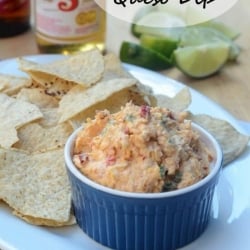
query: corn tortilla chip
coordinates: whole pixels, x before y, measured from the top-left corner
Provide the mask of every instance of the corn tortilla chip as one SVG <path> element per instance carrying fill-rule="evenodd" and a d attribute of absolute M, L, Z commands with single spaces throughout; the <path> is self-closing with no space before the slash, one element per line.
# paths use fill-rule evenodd
<path fill-rule="evenodd" d="M 0 94 L 0 116 L 1 124 L 0 126 L 4 126 L 2 125 L 5 124 L 11 127 L 19 128 L 25 124 L 37 119 L 42 118 L 42 114 L 37 106 L 27 102 L 10 97 L 4 94 Z"/>
<path fill-rule="evenodd" d="M 58 107 L 58 100 L 54 97 L 46 94 L 42 88 L 24 88 L 20 90 L 20 91 L 16 96 L 17 99 L 32 103 L 33 104 L 40 108 L 54 108 Z"/>
<path fill-rule="evenodd" d="M 70 119 L 73 128 L 75 129 L 79 127 L 85 122 L 87 118 L 94 118 L 96 111 L 101 110 L 107 109 L 112 113 L 116 112 L 120 110 L 121 106 L 123 106 L 128 102 L 132 101 L 134 103 L 138 105 L 148 104 L 149 103 L 145 95 L 138 89 L 137 85 L 127 88 L 123 89 L 120 91 L 114 94 L 102 101 L 97 103 L 81 112 L 75 116 Z"/>
<path fill-rule="evenodd" d="M 0 74 L 0 90 L 4 93 L 8 95 L 13 95 L 17 93 L 18 93 L 19 90 L 25 87 L 30 85 L 31 81 L 31 79 L 29 78 L 15 76 L 4 74 Z"/>
<path fill-rule="evenodd" d="M 175 112 L 179 112 L 185 110 L 191 104 L 192 98 L 191 100 L 191 95 L 189 89 L 186 87 L 185 87 L 177 93 L 173 98 L 168 97 L 164 95 L 155 95 L 155 97 L 157 101 L 157 106 L 168 108 L 175 111 Z"/>
<path fill-rule="evenodd" d="M 190 116 L 191 120 L 203 127 L 207 130 L 216 138 L 220 145 L 222 149 L 223 153 L 223 165 L 225 166 L 226 165 L 238 157 L 246 148 L 248 144 L 249 140 L 249 136 L 242 134 L 235 129 L 231 124 L 224 120 L 219 119 L 212 117 L 211 116 L 202 114 L 198 115 L 194 115 L 190 114 Z"/>
<path fill-rule="evenodd" d="M 40 110 L 42 113 L 43 114 L 43 118 L 39 119 L 38 122 L 41 126 L 46 128 L 56 126 L 58 123 L 59 119 L 58 108 L 41 108 Z"/>
<path fill-rule="evenodd" d="M 58 113 L 59 111 L 60 117 L 59 122 L 61 123 L 66 121 L 90 107 L 100 102 L 105 100 L 112 95 L 126 88 L 132 87 L 136 84 L 136 80 L 128 78 L 122 78 L 118 79 L 114 79 L 106 81 L 99 82 L 99 83 L 87 89 L 82 88 L 81 86 L 77 86 L 71 89 L 61 100 L 59 104 L 59 108 Z"/>
<path fill-rule="evenodd" d="M 37 72 L 32 72 L 32 71 L 28 73 L 32 79 L 33 83 L 30 87 L 31 88 L 43 88 L 45 94 L 52 96 L 58 99 L 61 99 L 70 89 L 76 85 L 75 83 L 59 78 L 58 77 L 49 75 L 49 74 Z"/>
<path fill-rule="evenodd" d="M 25 216 L 29 216 L 43 219 L 56 221 L 61 223 L 68 222 L 70 218 L 71 206 L 71 190 L 64 164 L 63 149 L 50 151 L 44 153 L 34 154 L 30 155 L 21 151 L 0 149 L 0 198 L 8 204 L 12 209 Z"/>
<path fill-rule="evenodd" d="M 0 146 L 2 146 L 4 148 L 11 148 L 11 146 L 17 142 L 18 142 L 19 138 L 18 138 L 16 129 L 12 127 L 5 127 L 0 125 L 0 141 L 1 139 Z"/>
<path fill-rule="evenodd" d="M 4 89 L 7 85 L 5 82 L 1 82 L 0 80 L 0 91 Z"/>
<path fill-rule="evenodd" d="M 5 94 L 0 94 L 0 122 L 1 120 L 0 127 L 0 146 L 4 147 L 5 148 L 10 148 L 15 141 L 11 142 L 11 141 L 8 137 L 9 134 L 14 135 L 14 133 L 13 129 L 17 129 L 30 122 L 38 119 L 43 117 L 43 116 L 38 107 L 30 103 L 10 97 Z M 8 142 L 5 141 L 9 140 Z M 7 131 L 10 130 L 10 132 Z M 14 138 L 13 136 L 12 139 Z"/>
<path fill-rule="evenodd" d="M 40 218 L 29 216 L 24 215 L 20 213 L 17 211 L 13 211 L 13 214 L 25 221 L 31 224 L 41 226 L 58 227 L 64 226 L 68 226 L 76 224 L 76 220 L 73 214 L 71 214 L 69 220 L 66 222 L 62 222 L 49 219 Z"/>
<path fill-rule="evenodd" d="M 121 62 L 118 57 L 114 54 L 113 53 L 109 53 L 104 56 L 104 66 L 105 64 L 104 73 L 102 79 L 102 81 L 117 78 L 134 78 L 131 74 L 123 69 Z"/>
<path fill-rule="evenodd" d="M 103 74 L 104 68 L 104 61 L 103 57 L 101 53 L 98 49 L 93 49 L 88 51 L 69 56 L 62 60 L 61 60 L 46 64 L 38 64 L 31 62 L 25 59 L 19 59 L 19 65 L 20 69 L 28 73 L 32 72 L 33 76 L 38 73 L 43 73 L 62 79 L 66 81 L 73 82 L 81 85 L 85 87 L 88 87 L 100 80 Z"/>
<path fill-rule="evenodd" d="M 18 136 L 19 140 L 13 147 L 32 153 L 37 152 L 42 152 L 54 149 L 62 148 L 64 146 L 67 139 L 73 131 L 72 127 L 68 123 L 64 123 L 48 128 L 42 128 L 39 124 L 35 123 L 31 123 L 24 126 L 18 130 Z"/>

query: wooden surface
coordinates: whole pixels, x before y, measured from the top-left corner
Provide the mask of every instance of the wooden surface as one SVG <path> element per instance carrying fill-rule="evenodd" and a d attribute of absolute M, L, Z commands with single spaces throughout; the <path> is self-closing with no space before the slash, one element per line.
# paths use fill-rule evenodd
<path fill-rule="evenodd" d="M 197 90 L 216 102 L 238 119 L 250 121 L 250 0 L 239 0 L 235 6 L 221 16 L 219 19 L 242 33 L 236 41 L 241 47 L 242 51 L 238 59 L 237 63 L 230 64 L 223 68 L 220 73 L 208 78 L 201 80 L 195 80 L 184 76 L 181 72 L 176 69 L 167 70 L 161 73 L 173 78 Z M 12 38 L 0 39 L 0 60 L 3 59 L 26 55 L 39 54 L 36 44 L 33 29 L 28 32 Z M 107 39 L 107 50 L 114 52 L 118 55 L 120 46 L 123 40 L 135 41 L 135 38 L 132 37 L 129 30 L 130 24 L 124 22 L 115 18 L 108 16 Z"/>

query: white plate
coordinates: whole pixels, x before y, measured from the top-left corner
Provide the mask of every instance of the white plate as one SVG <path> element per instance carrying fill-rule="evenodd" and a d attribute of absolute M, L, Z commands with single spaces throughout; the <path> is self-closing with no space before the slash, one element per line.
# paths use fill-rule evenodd
<path fill-rule="evenodd" d="M 222 173 L 219 184 L 216 190 L 213 206 L 211 222 L 207 229 L 201 237 L 192 243 L 181 250 L 233 250 L 238 249 L 242 250 L 249 249 L 250 243 L 250 183 L 249 179 L 250 173 L 250 149 L 248 148 L 239 158 L 225 168 Z M 60 228 L 49 228 L 30 225 L 12 215 L 11 210 L 1 202 L 0 207 L 0 249 L 37 250 L 89 250 L 101 250 L 106 249 L 90 239 L 76 226 Z M 126 69 L 143 83 L 152 86 L 156 92 L 172 96 L 176 94 L 184 85 L 157 73 L 137 67 L 129 65 L 124 65 Z M 192 99 L 190 110 L 195 113 L 204 113 L 216 116 L 229 121 L 241 132 L 246 133 L 233 117 L 220 107 L 199 93 L 191 89 Z M 0 73 L 5 73 L 19 75 L 24 75 L 17 68 L 17 64 L 15 59 L 11 59 L 0 62 Z M 61 56 L 55 55 L 41 55 L 39 56 L 29 56 L 28 59 L 43 63 L 59 58 Z"/>

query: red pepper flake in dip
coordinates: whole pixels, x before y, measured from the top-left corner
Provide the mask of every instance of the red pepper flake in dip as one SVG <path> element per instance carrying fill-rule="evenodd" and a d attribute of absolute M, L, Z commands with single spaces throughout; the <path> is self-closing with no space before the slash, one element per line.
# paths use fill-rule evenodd
<path fill-rule="evenodd" d="M 145 118 L 149 118 L 150 114 L 150 107 L 146 105 L 142 105 L 144 106 L 141 106 L 141 112 L 140 113 L 141 117 Z"/>
<path fill-rule="evenodd" d="M 200 141 L 199 134 L 192 129 L 191 121 L 185 120 L 186 116 L 185 112 L 177 113 L 165 108 L 144 106 L 137 106 L 131 103 L 127 103 L 120 111 L 114 114 L 110 114 L 107 110 L 98 112 L 93 120 L 89 119 L 84 127 L 77 136 L 74 148 L 73 160 L 75 164 L 85 176 L 98 183 L 108 187 L 124 191 L 149 193 L 176 190 L 194 184 L 209 174 L 209 165 L 213 157 L 204 144 Z"/>

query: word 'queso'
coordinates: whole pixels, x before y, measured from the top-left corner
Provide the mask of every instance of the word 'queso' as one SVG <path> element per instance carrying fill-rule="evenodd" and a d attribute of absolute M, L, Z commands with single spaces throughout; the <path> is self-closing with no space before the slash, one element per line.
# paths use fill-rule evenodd
<path fill-rule="evenodd" d="M 128 6 L 125 4 L 127 3 L 132 4 L 139 3 L 143 3 L 147 5 L 152 4 L 150 5 L 155 6 L 159 4 L 166 4 L 171 0 L 114 0 L 114 3 L 118 5 L 122 5 L 124 7 Z M 202 4 L 203 9 L 205 9 L 207 5 L 208 4 L 215 1 L 216 0 L 194 0 L 196 5 Z M 193 0 L 179 0 L 180 5 L 184 4 L 191 1 Z"/>

